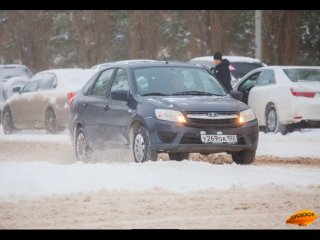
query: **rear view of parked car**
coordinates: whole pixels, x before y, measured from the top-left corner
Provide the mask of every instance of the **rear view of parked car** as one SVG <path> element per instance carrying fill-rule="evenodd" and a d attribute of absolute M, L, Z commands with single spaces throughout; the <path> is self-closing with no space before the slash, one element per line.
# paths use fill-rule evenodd
<path fill-rule="evenodd" d="M 265 127 L 267 132 L 278 132 L 285 134 L 289 131 L 291 131 L 297 127 L 320 127 L 320 67 L 290 66 L 270 66 L 257 69 L 250 72 L 246 75 L 234 85 L 234 89 L 243 92 L 243 102 L 248 104 L 254 111 L 258 119 L 259 126 Z"/>
<path fill-rule="evenodd" d="M 12 96 L 12 95 L 25 85 L 25 84 L 32 76 L 32 74 L 28 67 L 24 65 L 16 64 L 10 64 L 6 65 L 0 65 L 0 122 L 1 120 L 1 112 L 2 112 L 5 100 Z"/>
<path fill-rule="evenodd" d="M 189 153 L 196 152 L 204 154 L 226 152 L 232 155 L 233 161 L 239 164 L 249 164 L 254 161 L 258 140 L 258 123 L 252 110 L 245 104 L 234 99 L 220 84 L 204 67 L 186 63 L 168 63 L 160 62 L 134 62 L 113 64 L 102 70 L 84 86 L 82 90 L 77 93 L 71 105 L 70 130 L 77 159 L 85 161 L 89 159 L 92 152 L 96 150 L 111 148 L 115 145 L 127 145 L 132 151 L 133 157 L 136 162 L 143 162 L 147 160 L 156 160 L 158 152 L 168 153 L 171 160 L 179 160 L 188 159 Z"/>
<path fill-rule="evenodd" d="M 69 100 L 72 100 L 74 95 L 96 72 L 95 70 L 71 69 L 55 69 L 43 71 L 37 74 L 21 89 L 19 93 L 13 96 L 5 102 L 2 119 L 4 133 L 9 134 L 18 129 L 46 129 L 47 132 L 54 133 L 58 130 L 68 127 L 69 117 Z"/>

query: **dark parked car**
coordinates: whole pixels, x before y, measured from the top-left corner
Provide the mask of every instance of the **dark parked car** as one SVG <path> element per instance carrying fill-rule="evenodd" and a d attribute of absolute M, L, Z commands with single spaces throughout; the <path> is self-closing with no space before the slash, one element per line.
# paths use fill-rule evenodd
<path fill-rule="evenodd" d="M 135 161 L 142 162 L 149 160 L 156 160 L 158 153 L 165 152 L 169 154 L 170 159 L 177 160 L 188 159 L 189 153 L 196 152 L 204 154 L 223 152 L 230 153 L 234 162 L 241 164 L 248 164 L 254 162 L 258 139 L 258 123 L 252 110 L 245 104 L 233 98 L 205 68 L 194 64 L 182 63 L 158 62 L 142 62 L 122 63 L 111 65 L 99 72 L 96 77 L 91 79 L 75 96 L 71 105 L 70 130 L 77 158 L 82 161 L 90 158 L 90 152 L 96 149 L 107 147 L 116 144 L 125 144 L 131 147 Z"/>

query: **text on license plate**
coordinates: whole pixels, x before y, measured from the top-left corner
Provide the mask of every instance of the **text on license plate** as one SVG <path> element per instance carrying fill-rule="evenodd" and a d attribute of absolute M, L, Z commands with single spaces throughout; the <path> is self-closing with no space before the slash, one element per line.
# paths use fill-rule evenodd
<path fill-rule="evenodd" d="M 237 135 L 205 135 L 201 134 L 201 141 L 204 143 L 237 143 Z"/>

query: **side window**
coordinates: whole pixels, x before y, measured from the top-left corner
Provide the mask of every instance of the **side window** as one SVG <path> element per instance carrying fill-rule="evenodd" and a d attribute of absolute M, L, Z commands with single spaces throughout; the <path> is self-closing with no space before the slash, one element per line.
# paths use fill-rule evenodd
<path fill-rule="evenodd" d="M 30 81 L 27 83 L 26 84 L 23 88 L 22 91 L 22 93 L 28 92 L 32 92 L 36 90 L 38 86 L 39 80 L 37 79 L 33 79 L 35 80 Z"/>
<path fill-rule="evenodd" d="M 41 90 L 48 90 L 53 88 L 57 86 L 57 82 L 56 78 L 54 74 L 48 73 L 49 74 L 44 74 L 42 75 L 40 80 L 38 89 Z"/>
<path fill-rule="evenodd" d="M 257 81 L 257 80 L 259 77 L 261 73 L 260 71 L 258 72 L 257 72 L 253 74 L 248 77 L 247 78 L 239 87 L 238 90 L 242 92 L 249 91 L 250 91 L 250 89 L 256 85 Z"/>
<path fill-rule="evenodd" d="M 111 92 L 117 90 L 129 90 L 128 83 L 128 79 L 126 70 L 122 69 L 118 69 L 116 75 L 115 75 L 113 83 L 112 82 Z"/>
<path fill-rule="evenodd" d="M 101 73 L 101 74 L 96 81 L 93 87 L 90 95 L 97 96 L 105 97 L 106 96 L 107 88 L 111 79 L 114 69 L 108 69 Z"/>
<path fill-rule="evenodd" d="M 257 85 L 258 86 L 264 86 L 269 85 L 275 83 L 275 78 L 274 71 L 269 69 L 268 70 L 264 70 L 258 80 Z"/>

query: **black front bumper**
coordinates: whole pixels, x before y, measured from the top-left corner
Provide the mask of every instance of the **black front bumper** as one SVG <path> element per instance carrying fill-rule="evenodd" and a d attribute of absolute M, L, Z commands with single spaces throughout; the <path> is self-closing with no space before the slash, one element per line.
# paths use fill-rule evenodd
<path fill-rule="evenodd" d="M 258 143 L 258 138 L 259 132 L 257 119 L 241 126 L 229 128 L 218 128 L 213 125 L 209 128 L 184 126 L 177 123 L 150 118 L 145 120 L 149 134 L 151 149 L 161 152 L 198 152 L 208 154 L 208 153 L 227 152 L 235 152 L 245 150 L 256 150 Z M 215 135 L 219 133 L 226 135 L 237 135 L 238 143 L 234 144 L 222 143 L 202 143 L 200 132 L 205 131 L 206 133 Z"/>

